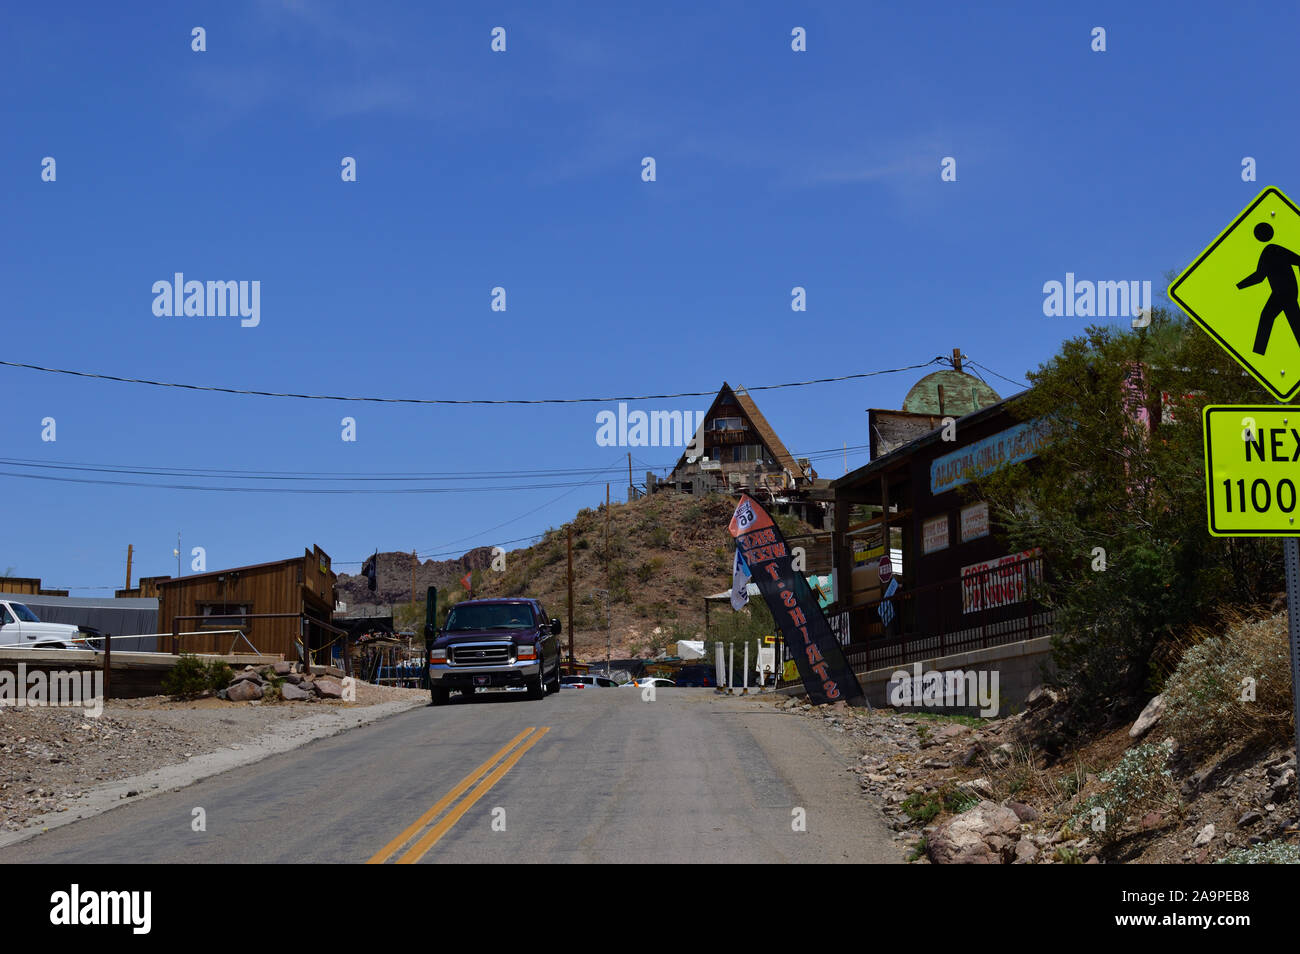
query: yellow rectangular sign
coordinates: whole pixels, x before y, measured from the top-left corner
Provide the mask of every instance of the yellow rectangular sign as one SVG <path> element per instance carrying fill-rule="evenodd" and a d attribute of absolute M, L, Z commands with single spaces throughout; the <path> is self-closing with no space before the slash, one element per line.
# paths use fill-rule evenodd
<path fill-rule="evenodd" d="M 1216 536 L 1300 536 L 1300 509 L 1296 506 L 1300 487 L 1300 407 L 1269 405 L 1214 405 L 1205 407 L 1203 413 L 1209 533 Z"/>

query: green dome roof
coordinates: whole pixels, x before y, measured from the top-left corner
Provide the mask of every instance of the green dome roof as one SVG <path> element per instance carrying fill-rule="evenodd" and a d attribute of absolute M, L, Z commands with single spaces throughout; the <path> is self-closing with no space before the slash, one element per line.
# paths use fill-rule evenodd
<path fill-rule="evenodd" d="M 916 383 L 909 391 L 904 401 L 902 410 L 915 413 L 960 417 L 999 402 L 1001 398 L 992 388 L 980 379 L 966 373 L 952 370 L 944 370 L 929 374 Z"/>

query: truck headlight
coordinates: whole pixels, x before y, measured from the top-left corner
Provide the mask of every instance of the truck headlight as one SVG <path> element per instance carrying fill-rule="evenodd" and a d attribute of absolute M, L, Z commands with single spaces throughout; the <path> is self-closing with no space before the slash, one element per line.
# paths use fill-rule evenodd
<path fill-rule="evenodd" d="M 520 644 L 517 648 L 517 658 L 520 660 L 533 660 L 537 658 L 536 646 L 532 644 Z"/>
<path fill-rule="evenodd" d="M 447 659 L 447 648 L 435 648 L 430 650 L 430 660 L 434 663 L 445 663 Z"/>

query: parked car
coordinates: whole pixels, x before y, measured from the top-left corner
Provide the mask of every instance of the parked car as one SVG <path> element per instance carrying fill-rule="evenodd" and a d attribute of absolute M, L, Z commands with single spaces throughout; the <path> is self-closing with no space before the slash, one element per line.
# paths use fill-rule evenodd
<path fill-rule="evenodd" d="M 93 631 L 84 631 L 76 625 L 42 622 L 25 604 L 5 598 L 0 598 L 0 646 L 21 646 L 46 649 L 68 649 L 78 647 L 77 637 L 99 635 Z"/>
<path fill-rule="evenodd" d="M 526 687 L 531 698 L 542 699 L 549 692 L 557 692 L 561 686 L 559 637 L 561 624 L 558 618 L 548 619 L 540 602 L 533 598 L 467 600 L 453 605 L 442 629 L 426 636 L 428 643 L 431 704 L 443 704 L 453 688 L 469 696 L 478 688 Z"/>
<path fill-rule="evenodd" d="M 616 681 L 606 676 L 588 675 L 568 675 L 561 678 L 561 689 L 579 689 L 597 687 L 615 687 L 619 685 Z"/>
<path fill-rule="evenodd" d="M 642 678 L 623 684 L 624 688 L 630 686 L 643 688 L 649 686 L 653 686 L 657 688 L 667 687 L 671 687 L 676 685 L 675 681 L 660 677 L 642 677 Z"/>
<path fill-rule="evenodd" d="M 678 687 L 713 687 L 715 683 L 715 669 L 711 666 L 684 666 L 676 672 L 674 681 Z"/>

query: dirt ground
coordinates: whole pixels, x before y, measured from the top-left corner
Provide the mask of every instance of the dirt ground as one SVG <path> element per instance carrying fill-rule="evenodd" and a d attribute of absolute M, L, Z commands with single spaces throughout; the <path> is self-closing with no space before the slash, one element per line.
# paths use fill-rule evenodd
<path fill-rule="evenodd" d="M 264 734 L 272 726 L 338 708 L 355 708 L 426 696 L 428 691 L 356 684 L 357 702 L 315 700 L 308 702 L 230 702 L 211 697 L 178 702 L 162 696 L 107 701 L 101 717 L 91 718 L 80 709 L 0 707 L 0 830 L 16 831 L 33 816 L 66 810 L 69 802 L 97 784 L 124 779 L 224 748 L 237 749 Z"/>

